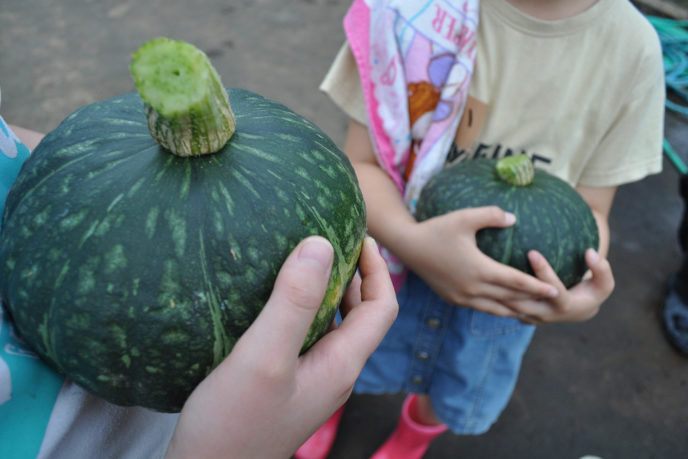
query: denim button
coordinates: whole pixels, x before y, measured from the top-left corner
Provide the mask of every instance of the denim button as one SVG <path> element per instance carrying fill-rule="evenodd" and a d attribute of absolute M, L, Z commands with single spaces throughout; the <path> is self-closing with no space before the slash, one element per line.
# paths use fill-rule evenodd
<path fill-rule="evenodd" d="M 441 322 L 439 319 L 435 318 L 430 318 L 426 321 L 426 325 L 431 328 L 436 329 L 440 327 L 441 323 Z"/>
<path fill-rule="evenodd" d="M 423 351 L 420 351 L 416 353 L 416 358 L 420 360 L 426 360 L 429 358 L 429 354 L 427 352 Z"/>
<path fill-rule="evenodd" d="M 419 375 L 416 375 L 412 377 L 412 383 L 418 385 L 422 383 L 423 381 L 423 377 Z"/>

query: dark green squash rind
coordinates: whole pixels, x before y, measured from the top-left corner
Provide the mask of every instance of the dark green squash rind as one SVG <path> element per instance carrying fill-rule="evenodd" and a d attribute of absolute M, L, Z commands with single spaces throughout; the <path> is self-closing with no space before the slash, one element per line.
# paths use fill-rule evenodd
<path fill-rule="evenodd" d="M 584 258 L 585 250 L 590 247 L 597 249 L 599 245 L 598 229 L 590 208 L 576 191 L 564 181 L 540 169 L 536 169 L 533 183 L 527 186 L 512 186 L 500 180 L 495 171 L 496 159 L 478 159 L 463 162 L 445 169 L 431 179 L 422 191 L 416 210 L 416 218 L 421 221 L 463 208 L 495 205 L 516 215 L 517 223 L 509 228 L 486 228 L 479 231 L 476 236 L 477 244 L 482 252 L 494 259 L 528 273 L 534 274 L 526 256 L 529 250 L 538 250 L 549 262 L 565 286 L 569 287 L 579 282 L 587 269 Z"/>
<path fill-rule="evenodd" d="M 311 345 L 328 328 L 345 289 L 354 272 L 365 233 L 365 209 L 353 169 L 341 151 L 318 128 L 284 107 L 245 90 L 228 90 L 237 121 L 237 133 L 218 154 L 192 158 L 177 158 L 157 145 L 148 132 L 141 99 L 134 93 L 87 106 L 70 115 L 55 131 L 49 133 L 26 162 L 6 201 L 0 245 L 0 295 L 23 338 L 48 362 L 87 389 L 119 405 L 141 405 L 161 411 L 178 411 L 195 385 L 218 364 L 263 307 L 282 262 L 300 240 L 315 233 L 331 240 L 336 251 L 326 306 L 322 307 L 304 347 Z"/>

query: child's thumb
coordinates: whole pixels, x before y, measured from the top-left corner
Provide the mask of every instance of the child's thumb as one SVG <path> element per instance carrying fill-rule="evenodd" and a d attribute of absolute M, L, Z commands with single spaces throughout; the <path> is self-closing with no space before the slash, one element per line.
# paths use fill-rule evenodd
<path fill-rule="evenodd" d="M 272 352 L 299 352 L 308 330 L 325 295 L 334 255 L 332 245 L 323 237 L 308 237 L 297 246 L 284 263 L 277 277 L 271 296 L 250 330 L 263 336 L 264 346 Z"/>

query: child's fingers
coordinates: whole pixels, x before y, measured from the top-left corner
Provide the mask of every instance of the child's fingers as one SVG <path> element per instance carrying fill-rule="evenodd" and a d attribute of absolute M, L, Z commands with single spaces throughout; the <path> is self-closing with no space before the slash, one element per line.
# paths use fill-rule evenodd
<path fill-rule="evenodd" d="M 517 317 L 518 312 L 505 303 L 501 303 L 490 298 L 480 297 L 475 297 L 471 302 L 471 307 L 482 312 L 502 317 Z"/>
<path fill-rule="evenodd" d="M 523 296 L 533 298 L 553 298 L 558 295 L 557 284 L 552 281 L 558 279 L 556 274 L 544 275 L 550 265 L 544 259 L 541 255 L 538 259 L 538 270 L 534 269 L 535 276 L 523 272 L 514 268 L 495 261 L 490 269 L 485 275 L 485 282 L 496 286 L 500 286 L 509 290 L 508 295 L 502 298 L 504 301 L 524 299 Z M 515 292 L 520 292 L 525 295 L 516 295 Z M 539 274 L 546 276 L 541 278 Z"/>
<path fill-rule="evenodd" d="M 541 254 L 535 251 L 528 252 L 528 256 L 535 272 L 538 277 L 551 283 L 559 288 L 559 295 L 550 301 L 532 301 L 516 302 L 510 305 L 515 308 L 521 313 L 518 317 L 525 323 L 537 324 L 547 322 L 576 321 L 586 320 L 594 316 L 598 311 L 602 301 L 610 294 L 614 286 L 614 281 L 610 266 L 607 260 L 600 257 L 594 249 L 588 249 L 585 254 L 586 261 L 591 275 L 587 276 L 577 285 L 568 290 L 561 282 L 556 274 Z"/>
<path fill-rule="evenodd" d="M 530 250 L 527 254 L 528 259 L 535 275 L 538 279 L 547 283 L 555 287 L 555 289 L 565 289 L 564 286 L 556 273 L 542 254 L 534 250 Z M 556 296 L 557 290 L 555 290 L 550 297 Z"/>
<path fill-rule="evenodd" d="M 359 260 L 359 269 L 362 281 L 361 284 L 361 301 L 367 301 L 392 296 L 396 299 L 396 295 L 385 260 L 381 256 L 379 249 L 375 240 L 370 237 L 366 237 L 363 246 Z"/>
<path fill-rule="evenodd" d="M 396 317 L 398 310 L 398 306 L 395 293 L 386 264 L 380 255 L 375 241 L 371 238 L 366 238 L 359 262 L 359 268 L 361 275 L 360 291 L 361 295 L 361 302 L 357 305 L 350 305 L 345 318 L 335 332 L 327 336 L 331 340 L 339 341 L 351 357 L 359 357 L 358 363 L 362 366 L 365 361 L 379 344 Z"/>
<path fill-rule="evenodd" d="M 611 294 L 615 286 L 614 276 L 610 264 L 606 258 L 602 258 L 594 249 L 588 249 L 585 254 L 586 263 L 592 274 L 590 281 L 603 296 L 605 297 Z"/>
<path fill-rule="evenodd" d="M 516 222 L 516 218 L 514 214 L 505 211 L 496 206 L 484 206 L 480 207 L 462 209 L 454 212 L 455 216 L 462 224 L 466 224 L 476 230 L 489 227 L 507 227 L 512 225 Z"/>
<path fill-rule="evenodd" d="M 359 273 L 356 272 L 341 302 L 340 307 L 340 312 L 343 319 L 349 311 L 357 305 L 361 303 L 361 285 L 362 281 Z"/>

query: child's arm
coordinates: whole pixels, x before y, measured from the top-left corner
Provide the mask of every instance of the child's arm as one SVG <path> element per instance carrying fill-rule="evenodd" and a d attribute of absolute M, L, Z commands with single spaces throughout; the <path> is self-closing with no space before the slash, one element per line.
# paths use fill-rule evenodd
<path fill-rule="evenodd" d="M 535 274 L 538 278 L 555 286 L 559 292 L 556 297 L 548 300 L 534 301 L 520 301 L 512 303 L 511 307 L 520 311 L 522 315 L 517 316 L 524 322 L 536 324 L 552 322 L 566 322 L 587 320 L 596 315 L 603 302 L 610 296 L 614 288 L 614 279 L 609 262 L 605 258 L 609 248 L 609 232 L 608 217 L 617 187 L 594 188 L 590 187 L 576 187 L 578 191 L 591 208 L 598 225 L 600 241 L 598 250 L 589 249 L 586 253 L 586 262 L 590 270 L 581 282 L 567 290 L 562 284 L 546 260 L 537 251 L 531 251 L 528 255 Z"/>
<path fill-rule="evenodd" d="M 27 147 L 32 152 L 44 136 L 44 134 L 14 125 L 9 125 L 12 130 L 15 134 Z"/>
<path fill-rule="evenodd" d="M 578 186 L 576 190 L 590 206 L 598 226 L 600 244 L 598 250 L 599 254 L 603 257 L 606 257 L 608 252 L 610 235 L 608 222 L 608 218 L 614 199 L 617 187 L 607 187 L 599 188 Z"/>
<path fill-rule="evenodd" d="M 396 187 L 385 171 L 379 167 L 365 126 L 352 120 L 349 129 L 345 150 L 355 169 L 366 202 L 368 232 L 411 269 L 425 280 L 435 292 L 448 302 L 503 316 L 516 316 L 520 313 L 509 307 L 510 303 L 520 300 L 533 300 L 558 294 L 556 290 L 549 284 L 491 259 L 478 250 L 474 234 L 483 227 L 505 227 L 514 223 L 513 216 L 494 206 L 460 210 L 419 223 L 408 212 Z"/>

